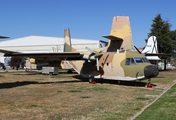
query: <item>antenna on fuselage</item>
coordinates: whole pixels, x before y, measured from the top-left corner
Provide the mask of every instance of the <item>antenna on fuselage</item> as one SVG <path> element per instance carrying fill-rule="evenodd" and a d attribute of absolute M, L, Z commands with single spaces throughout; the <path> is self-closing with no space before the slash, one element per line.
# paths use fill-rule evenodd
<path fill-rule="evenodd" d="M 137 51 L 141 54 L 141 53 L 137 47 L 135 46 L 134 46 Z"/>

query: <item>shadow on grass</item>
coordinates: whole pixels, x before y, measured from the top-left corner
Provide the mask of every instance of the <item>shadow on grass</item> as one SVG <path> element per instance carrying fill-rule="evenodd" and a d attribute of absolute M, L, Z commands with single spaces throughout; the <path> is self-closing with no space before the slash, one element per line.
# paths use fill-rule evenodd
<path fill-rule="evenodd" d="M 27 74 L 14 73 L 13 75 L 27 75 L 25 76 L 32 75 L 38 75 L 43 73 L 40 72 L 23 72 Z"/>
<path fill-rule="evenodd" d="M 122 81 L 118 80 L 120 81 L 116 80 L 109 80 L 101 79 L 103 80 L 100 79 L 95 81 L 98 83 L 104 84 L 103 83 L 116 85 L 129 86 L 143 87 L 145 87 L 146 83 L 147 82 L 143 82 L 131 81 Z M 102 81 L 103 81 L 103 82 L 102 83 Z"/>
<path fill-rule="evenodd" d="M 59 74 L 77 74 L 77 72 L 72 71 L 71 73 L 67 72 L 59 72 Z"/>
<path fill-rule="evenodd" d="M 42 74 L 42 72 L 28 72 L 30 73 L 27 72 L 23 72 L 27 74 L 23 74 L 24 75 L 41 75 L 39 74 L 45 75 L 49 75 L 47 74 Z M 78 74 L 75 72 L 70 73 L 66 72 L 59 72 L 59 74 Z M 23 75 L 19 73 L 18 73 L 14 73 L 13 75 Z M 54 75 L 52 76 L 56 76 L 58 75 Z"/>
<path fill-rule="evenodd" d="M 45 84 L 60 83 L 74 83 L 83 82 L 87 82 L 88 85 L 88 78 L 84 78 L 79 75 L 76 75 L 72 77 L 76 79 L 76 80 L 65 81 L 61 81 L 49 82 L 51 81 L 45 82 L 30 81 L 26 81 L 18 82 L 20 81 L 9 83 L 0 83 L 0 89 L 4 89 L 11 88 L 15 87 L 28 85 L 33 84 Z M 96 79 L 96 82 L 99 83 L 104 84 L 102 83 L 109 84 L 117 85 L 126 86 L 130 86 L 141 87 L 145 87 L 146 83 L 146 82 L 130 81 L 120 81 L 114 80 L 100 79 Z M 34 75 L 32 74 L 27 74 L 30 75 Z"/>
<path fill-rule="evenodd" d="M 26 81 L 18 82 L 20 81 L 9 83 L 0 83 L 0 89 L 4 89 L 13 88 L 15 87 L 28 85 L 33 84 L 46 84 L 59 83 L 70 83 L 81 82 L 83 81 L 74 80 L 76 81 L 73 80 L 71 81 L 63 81 L 49 82 L 42 82 L 30 81 Z"/>
<path fill-rule="evenodd" d="M 111 84 L 118 85 L 129 86 L 144 87 L 145 87 L 146 83 L 146 82 L 131 81 L 121 81 L 115 80 L 101 79 L 96 79 L 95 81 L 98 83 L 104 84 L 102 83 Z M 78 75 L 72 77 L 75 77 L 73 78 L 80 79 L 81 81 L 88 82 L 88 78 L 84 78 Z"/>

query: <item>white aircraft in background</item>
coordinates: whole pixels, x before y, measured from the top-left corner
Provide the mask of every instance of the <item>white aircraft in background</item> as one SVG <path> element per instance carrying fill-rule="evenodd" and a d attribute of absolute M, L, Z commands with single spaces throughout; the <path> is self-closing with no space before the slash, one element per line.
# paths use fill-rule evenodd
<path fill-rule="evenodd" d="M 145 48 L 142 52 L 142 53 L 146 54 L 146 58 L 150 61 L 151 60 L 162 60 L 156 55 L 157 56 L 153 56 L 153 55 L 158 54 L 157 44 L 157 40 L 155 36 L 151 36 L 151 38 L 150 36 L 147 42 L 147 44 Z M 148 54 L 150 54 L 154 54 L 151 56 Z"/>

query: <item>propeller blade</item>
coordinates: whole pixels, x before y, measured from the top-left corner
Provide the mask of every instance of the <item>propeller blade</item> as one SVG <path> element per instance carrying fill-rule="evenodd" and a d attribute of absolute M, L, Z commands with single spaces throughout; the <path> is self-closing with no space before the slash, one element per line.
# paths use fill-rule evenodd
<path fill-rule="evenodd" d="M 98 58 L 96 58 L 97 70 L 98 72 L 99 70 L 99 62 Z"/>
<path fill-rule="evenodd" d="M 85 48 L 89 51 L 93 53 L 95 58 L 96 58 L 97 70 L 98 72 L 99 70 L 99 61 L 98 57 L 102 55 L 103 54 L 99 54 L 102 52 L 106 49 L 108 48 L 106 46 L 102 51 L 101 49 L 100 53 L 96 52 L 92 50 L 86 46 Z M 89 55 L 89 57 L 90 57 L 90 56 Z"/>
<path fill-rule="evenodd" d="M 106 47 L 102 49 L 99 53 L 100 53 L 107 49 L 107 47 Z"/>
<path fill-rule="evenodd" d="M 85 48 L 89 51 L 93 53 L 96 53 L 94 51 L 86 46 Z"/>

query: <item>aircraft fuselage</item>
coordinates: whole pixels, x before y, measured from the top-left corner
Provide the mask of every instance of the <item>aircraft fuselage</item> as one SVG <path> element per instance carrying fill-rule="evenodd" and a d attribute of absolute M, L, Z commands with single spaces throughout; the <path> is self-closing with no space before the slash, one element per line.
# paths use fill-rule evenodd
<path fill-rule="evenodd" d="M 79 74 L 84 77 L 88 78 L 88 77 L 92 76 L 95 78 L 99 78 L 117 80 L 123 80 L 128 81 L 141 79 L 154 77 L 158 75 L 159 73 L 158 69 L 149 62 L 148 61 L 145 56 L 144 54 L 140 54 L 135 52 L 119 53 L 111 52 L 104 52 L 100 59 L 99 60 L 99 72 L 98 70 L 97 72 L 96 61 L 88 61 L 83 60 L 75 61 L 68 61 L 68 62 L 75 70 Z"/>

